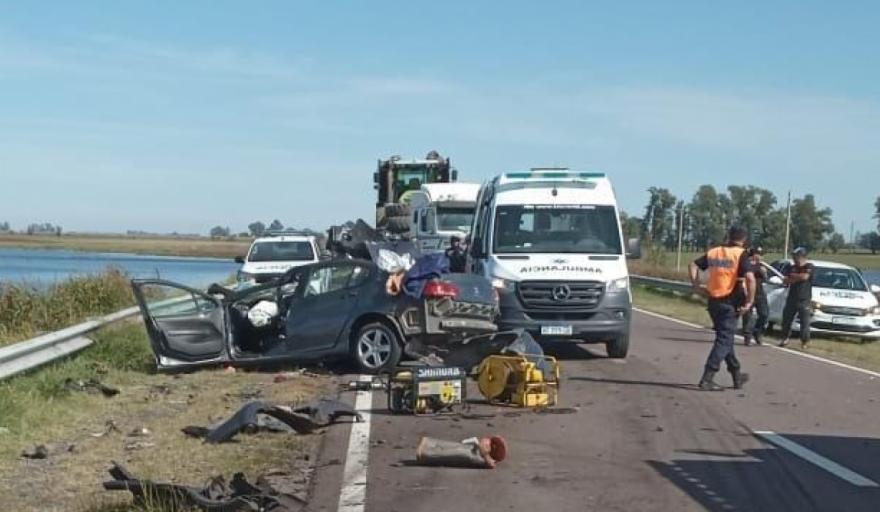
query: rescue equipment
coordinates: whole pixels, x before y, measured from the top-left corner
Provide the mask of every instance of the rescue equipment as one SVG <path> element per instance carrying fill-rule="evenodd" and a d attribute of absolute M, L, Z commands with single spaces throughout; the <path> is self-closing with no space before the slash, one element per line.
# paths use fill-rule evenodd
<path fill-rule="evenodd" d="M 466 395 L 466 372 L 460 367 L 399 366 L 393 370 L 390 377 L 387 390 L 388 396 L 388 408 L 393 413 L 404 413 L 420 415 L 448 412 L 464 402 Z"/>
<path fill-rule="evenodd" d="M 557 360 L 553 357 L 541 355 L 490 355 L 482 361 L 477 372 L 478 388 L 490 404 L 504 404 L 522 407 L 546 407 L 556 405 L 558 401 L 559 367 Z"/>

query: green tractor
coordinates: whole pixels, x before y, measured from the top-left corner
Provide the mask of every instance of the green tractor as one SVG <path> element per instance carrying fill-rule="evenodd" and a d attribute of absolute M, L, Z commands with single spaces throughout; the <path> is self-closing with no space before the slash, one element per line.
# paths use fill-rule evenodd
<path fill-rule="evenodd" d="M 423 160 L 404 160 L 398 156 L 393 156 L 386 160 L 379 160 L 377 170 L 374 174 L 374 187 L 378 192 L 376 204 L 376 228 L 395 235 L 408 236 L 412 225 L 411 213 L 408 203 L 408 195 L 419 190 L 423 184 L 456 182 L 457 178 L 457 171 L 451 167 L 449 158 L 443 158 L 437 151 L 430 151 Z"/>

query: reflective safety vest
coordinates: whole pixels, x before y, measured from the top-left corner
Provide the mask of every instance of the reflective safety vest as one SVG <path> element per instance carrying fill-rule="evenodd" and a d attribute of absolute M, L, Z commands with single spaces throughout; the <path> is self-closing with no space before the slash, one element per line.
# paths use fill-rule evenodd
<path fill-rule="evenodd" d="M 728 297 L 734 293 L 739 277 L 740 259 L 745 251 L 744 248 L 737 246 L 719 246 L 707 251 L 708 274 L 707 291 L 710 297 L 718 299 Z"/>

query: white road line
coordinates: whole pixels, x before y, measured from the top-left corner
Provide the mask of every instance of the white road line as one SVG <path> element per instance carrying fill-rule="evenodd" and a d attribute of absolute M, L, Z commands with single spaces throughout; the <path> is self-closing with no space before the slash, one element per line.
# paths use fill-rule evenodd
<path fill-rule="evenodd" d="M 342 485 L 337 512 L 363 512 L 366 504 L 367 476 L 370 434 L 370 411 L 372 407 L 372 390 L 356 391 L 355 408 L 363 416 L 363 421 L 352 423 L 351 428 L 343 473 Z M 372 382 L 372 377 L 367 375 L 360 375 L 359 381 Z"/>
<path fill-rule="evenodd" d="M 764 346 L 770 348 L 808 359 L 846 369 L 875 377 L 880 377 L 880 372 L 870 370 L 850 365 L 800 351 L 765 343 Z M 633 309 L 644 314 L 683 325 L 703 330 L 708 330 L 706 327 L 665 315 L 649 311 L 634 307 Z M 736 339 L 743 339 L 738 334 Z"/>
<path fill-rule="evenodd" d="M 831 460 L 811 450 L 772 431 L 754 431 L 756 435 L 777 446 L 784 449 L 805 460 L 846 481 L 853 485 L 861 487 L 880 487 L 878 483 L 850 470 Z"/>

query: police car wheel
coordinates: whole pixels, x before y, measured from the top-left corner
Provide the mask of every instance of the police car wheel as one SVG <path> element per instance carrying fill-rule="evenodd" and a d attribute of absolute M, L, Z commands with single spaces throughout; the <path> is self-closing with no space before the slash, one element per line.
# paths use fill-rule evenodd
<path fill-rule="evenodd" d="M 396 333 L 386 324 L 379 322 L 374 322 L 362 326 L 353 337 L 351 350 L 353 359 L 361 372 L 373 374 L 392 368 L 397 365 L 401 357 L 401 344 Z"/>

